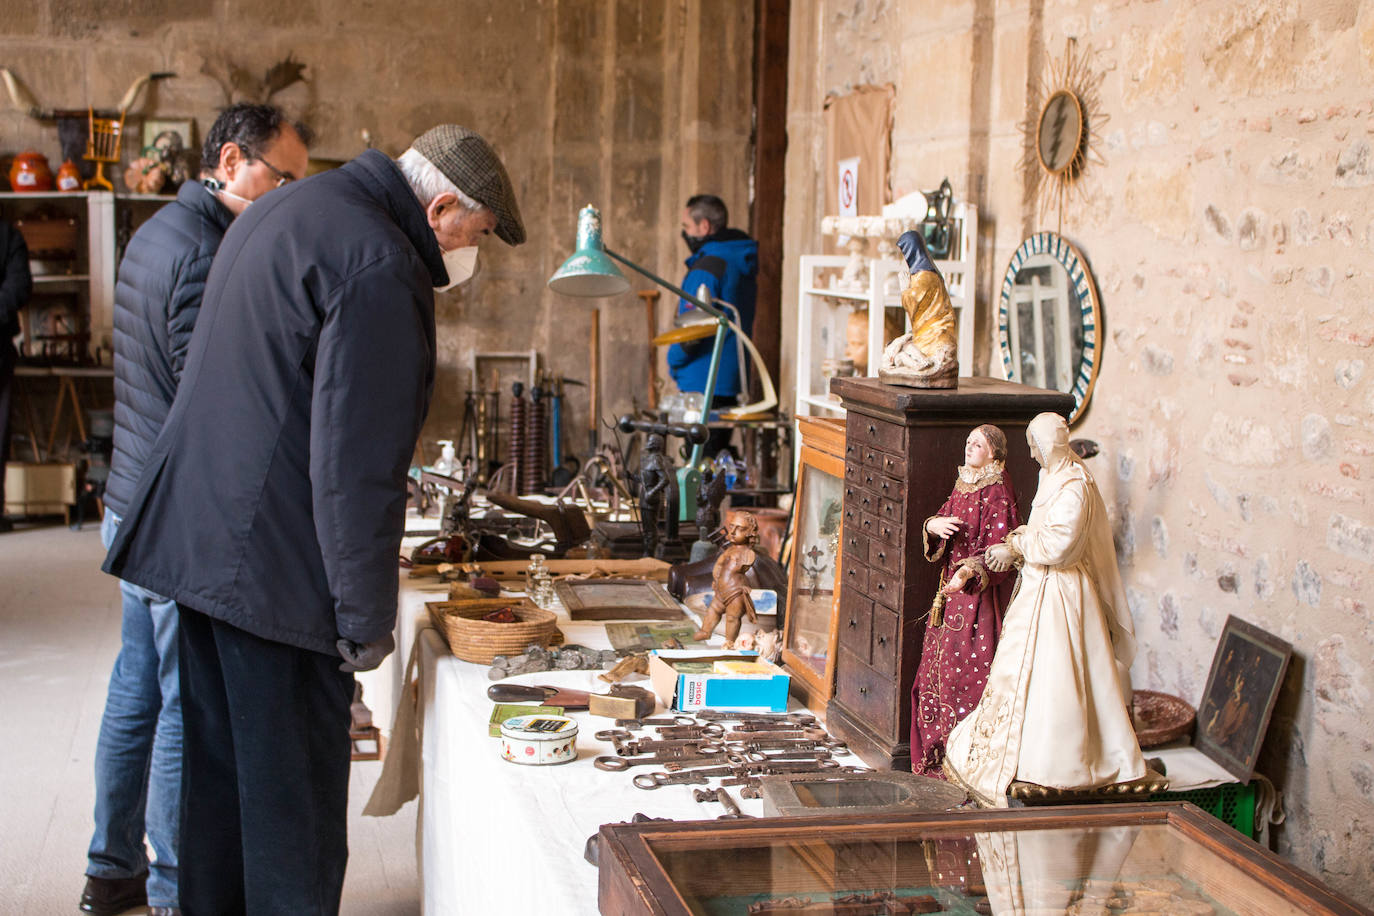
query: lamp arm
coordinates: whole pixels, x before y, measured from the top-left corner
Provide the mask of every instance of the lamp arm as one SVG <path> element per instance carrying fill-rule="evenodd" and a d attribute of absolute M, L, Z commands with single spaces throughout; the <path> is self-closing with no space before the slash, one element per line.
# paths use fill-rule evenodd
<path fill-rule="evenodd" d="M 607 255 L 658 284 L 683 299 L 691 303 L 719 321 L 728 322 L 728 317 L 715 307 L 690 294 L 662 278 L 656 275 L 607 247 L 603 249 Z"/>

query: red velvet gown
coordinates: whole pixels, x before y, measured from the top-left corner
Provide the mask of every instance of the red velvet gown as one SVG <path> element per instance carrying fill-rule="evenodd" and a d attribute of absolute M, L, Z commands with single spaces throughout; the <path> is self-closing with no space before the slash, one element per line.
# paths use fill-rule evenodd
<path fill-rule="evenodd" d="M 949 581 L 961 565 L 972 566 L 976 576 L 957 594 L 947 597 L 940 626 L 927 625 L 921 659 L 912 691 L 911 757 L 915 774 L 944 779 L 942 767 L 946 741 L 954 726 L 974 709 L 982 695 L 1015 579 L 1015 568 L 999 574 L 988 570 L 982 559 L 987 547 L 1000 542 L 1020 524 L 1014 491 L 1005 472 L 975 485 L 957 481 L 954 490 L 936 515 L 958 517 L 965 522 L 951 540 L 936 539 L 921 525 L 926 560 L 943 563 L 943 581 Z"/>

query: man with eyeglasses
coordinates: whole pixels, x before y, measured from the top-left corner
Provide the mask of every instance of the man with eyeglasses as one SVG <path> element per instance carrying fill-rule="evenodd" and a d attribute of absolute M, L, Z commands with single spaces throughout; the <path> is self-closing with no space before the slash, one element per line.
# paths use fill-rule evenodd
<path fill-rule="evenodd" d="M 230 222 L 260 196 L 306 173 L 310 132 L 270 105 L 236 104 L 222 112 L 206 136 L 201 180 L 185 182 L 174 200 L 151 217 L 131 238 L 119 267 L 114 310 L 115 431 L 112 464 L 106 492 L 102 537 L 107 548 L 128 508 L 142 470 L 169 413 L 183 370 L 211 264 Z M 87 881 L 80 902 L 81 911 L 108 916 L 147 904 L 153 916 L 171 916 L 179 912 L 178 865 L 182 746 L 177 607 L 174 600 L 122 581 L 122 646 L 111 677 L 95 758 L 96 795 L 94 835 L 88 852 Z M 155 856 L 150 864 L 144 841 L 145 833 Z"/>

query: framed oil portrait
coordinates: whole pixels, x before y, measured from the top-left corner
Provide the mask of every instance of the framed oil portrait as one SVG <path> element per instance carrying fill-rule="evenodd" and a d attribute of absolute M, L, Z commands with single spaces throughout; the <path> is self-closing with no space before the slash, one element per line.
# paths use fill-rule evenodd
<path fill-rule="evenodd" d="M 194 127 L 194 120 L 189 118 L 179 119 L 156 119 L 151 118 L 143 120 L 141 132 L 140 150 L 146 150 L 151 146 L 161 151 L 184 151 L 199 152 L 195 146 Z"/>
<path fill-rule="evenodd" d="M 840 579 L 844 459 L 810 445 L 803 426 L 788 572 L 788 589 L 781 659 L 793 675 L 793 691 L 813 710 L 823 709 L 832 692 L 836 654 L 838 593 L 836 586 Z"/>
<path fill-rule="evenodd" d="M 1195 746 L 1243 783 L 1250 782 L 1292 651 L 1290 644 L 1234 616 L 1228 616 L 1217 648 L 1198 713 Z"/>

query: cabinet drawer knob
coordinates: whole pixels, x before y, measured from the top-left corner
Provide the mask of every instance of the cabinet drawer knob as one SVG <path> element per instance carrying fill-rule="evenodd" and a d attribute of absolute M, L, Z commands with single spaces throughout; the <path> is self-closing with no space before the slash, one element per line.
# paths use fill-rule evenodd
<path fill-rule="evenodd" d="M 850 618 L 848 622 L 848 626 L 852 629 L 856 627 L 856 621 L 854 618 Z"/>
<path fill-rule="evenodd" d="M 868 424 L 868 432 L 871 436 L 876 434 L 876 428 L 874 424 Z"/>
<path fill-rule="evenodd" d="M 868 688 L 865 686 L 860 686 L 859 691 L 860 695 L 866 695 L 868 692 Z"/>
<path fill-rule="evenodd" d="M 885 647 L 887 640 L 885 636 L 879 636 L 877 641 L 879 645 Z"/>
<path fill-rule="evenodd" d="M 885 552 L 880 551 L 877 555 L 877 559 L 880 561 L 885 561 Z"/>

